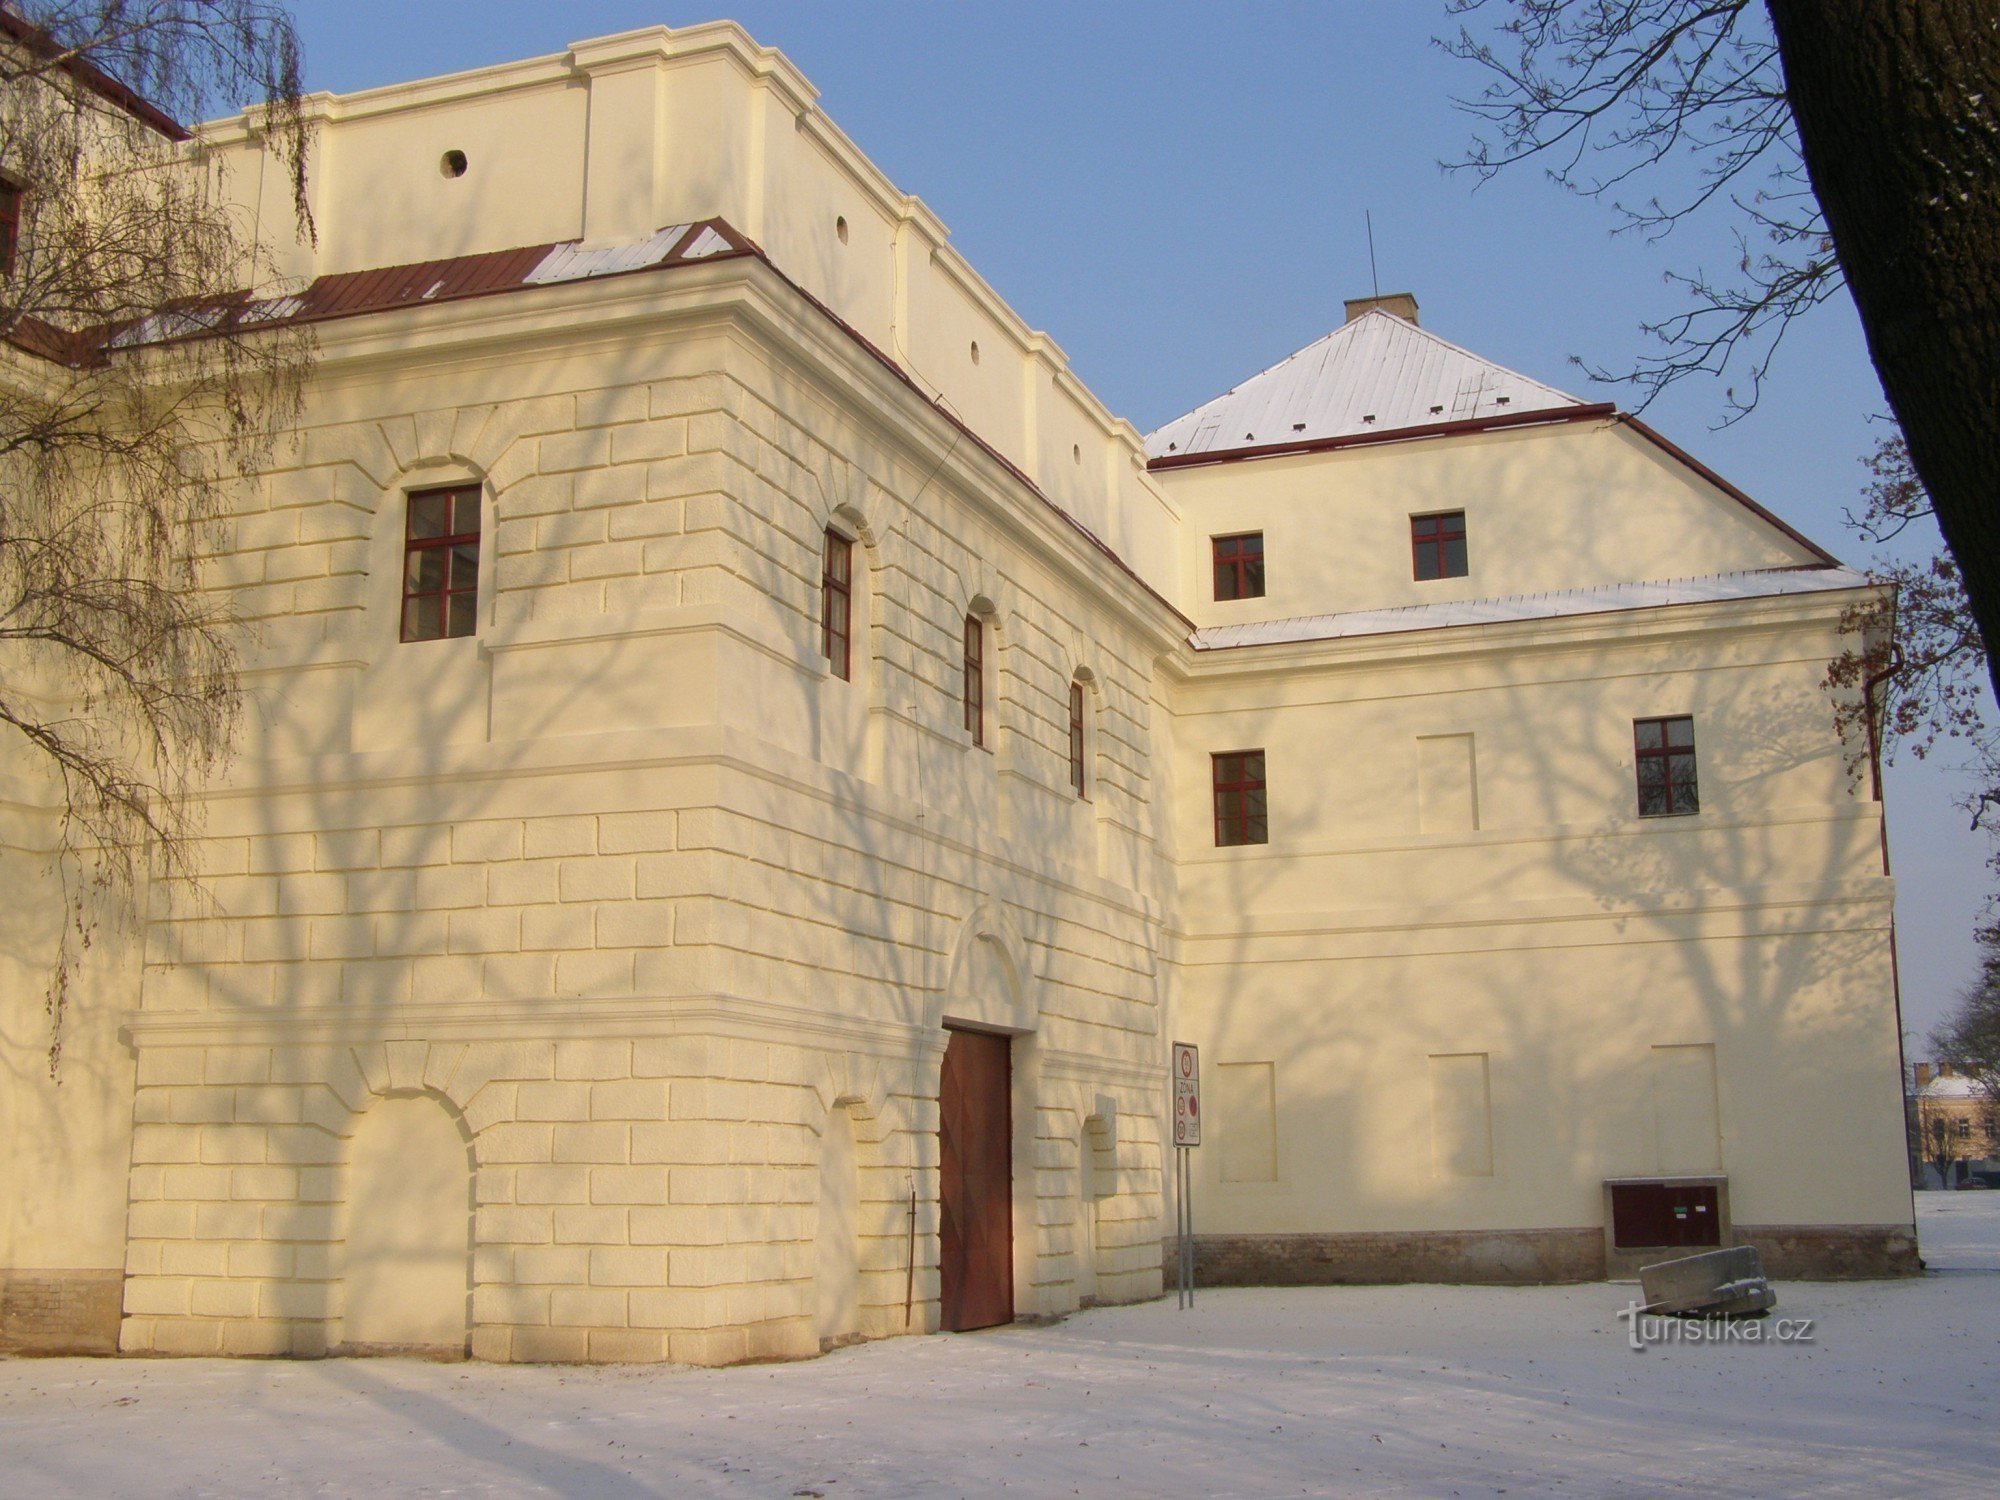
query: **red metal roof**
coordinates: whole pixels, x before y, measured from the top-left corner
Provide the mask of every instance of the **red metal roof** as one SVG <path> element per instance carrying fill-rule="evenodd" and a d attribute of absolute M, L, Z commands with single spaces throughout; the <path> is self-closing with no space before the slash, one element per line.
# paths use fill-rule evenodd
<path fill-rule="evenodd" d="M 88 89 L 173 142 L 189 140 L 192 133 L 166 113 L 50 34 L 15 12 L 0 5 L 0 32 L 43 60 L 57 60 L 54 65 Z"/>

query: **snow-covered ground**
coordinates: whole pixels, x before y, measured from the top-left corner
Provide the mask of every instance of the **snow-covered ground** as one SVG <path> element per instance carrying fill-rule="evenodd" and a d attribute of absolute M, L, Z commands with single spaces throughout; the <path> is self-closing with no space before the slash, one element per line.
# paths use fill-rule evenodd
<path fill-rule="evenodd" d="M 1636 1289 L 1617 1285 L 1522 1289 L 1417 1287 L 1207 1292 L 1191 1314 L 1164 1303 L 1086 1313 L 1055 1326 L 873 1344 L 806 1363 L 725 1370 L 503 1367 L 406 1362 L 0 1361 L 0 1494 L 10 1497 L 219 1496 L 554 1496 L 606 1500 L 651 1496 L 1109 1496 L 1446 1495 L 1989 1496 L 2000 1492 L 2000 1192 L 1918 1195 L 1923 1249 L 1934 1273 L 1913 1282 L 1781 1285 L 1781 1316 L 1814 1319 L 1816 1342 L 1629 1348 L 1618 1312 Z"/>

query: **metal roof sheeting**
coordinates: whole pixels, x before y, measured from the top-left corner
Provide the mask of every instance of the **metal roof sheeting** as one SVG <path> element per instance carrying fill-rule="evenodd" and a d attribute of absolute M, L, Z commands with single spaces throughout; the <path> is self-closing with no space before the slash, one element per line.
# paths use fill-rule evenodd
<path fill-rule="evenodd" d="M 1373 309 L 1240 385 L 1147 435 L 1144 448 L 1149 457 L 1179 456 L 1386 432 L 1538 411 L 1555 411 L 1584 406 L 1577 398 L 1474 355 L 1395 315 Z"/>
<path fill-rule="evenodd" d="M 690 226 L 684 223 L 662 229 L 646 239 L 626 245 L 586 248 L 580 241 L 557 244 L 522 280 L 530 284 L 547 284 L 646 268 L 664 261 Z"/>
<path fill-rule="evenodd" d="M 1473 625 L 1528 621 L 1660 607 L 1856 589 L 1870 586 L 1870 577 L 1845 566 L 1744 572 L 1648 582 L 1612 584 L 1537 594 L 1426 604 L 1211 627 L 1196 630 L 1190 638 L 1197 651 L 1353 638 Z"/>

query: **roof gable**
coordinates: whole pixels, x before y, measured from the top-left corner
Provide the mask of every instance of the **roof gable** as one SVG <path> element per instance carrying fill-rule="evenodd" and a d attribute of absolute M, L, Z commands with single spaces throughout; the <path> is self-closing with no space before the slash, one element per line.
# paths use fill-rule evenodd
<path fill-rule="evenodd" d="M 1149 458 L 1173 457 L 1422 428 L 1543 411 L 1561 411 L 1585 406 L 1579 399 L 1478 356 L 1392 314 L 1373 309 L 1256 376 L 1149 434 L 1144 445 Z"/>

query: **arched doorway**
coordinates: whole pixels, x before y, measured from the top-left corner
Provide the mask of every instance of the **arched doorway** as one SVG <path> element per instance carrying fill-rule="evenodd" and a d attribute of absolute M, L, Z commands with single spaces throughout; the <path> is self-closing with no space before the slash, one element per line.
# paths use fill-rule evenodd
<path fill-rule="evenodd" d="M 814 1331 L 823 1350 L 853 1338 L 860 1333 L 859 1208 L 859 1173 L 853 1116 L 849 1107 L 837 1106 L 829 1111 L 822 1135 L 814 1266 Z"/>
<path fill-rule="evenodd" d="M 464 1354 L 468 1346 L 473 1193 L 470 1148 L 457 1118 L 437 1096 L 421 1094 L 380 1098 L 359 1117 L 349 1148 L 343 1258 L 342 1351 L 352 1353 L 416 1350 Z"/>

